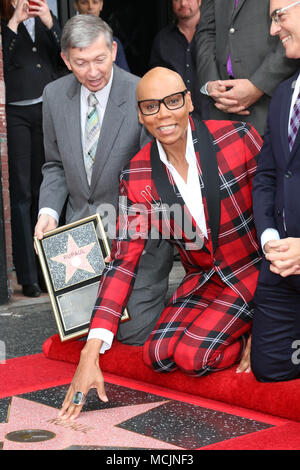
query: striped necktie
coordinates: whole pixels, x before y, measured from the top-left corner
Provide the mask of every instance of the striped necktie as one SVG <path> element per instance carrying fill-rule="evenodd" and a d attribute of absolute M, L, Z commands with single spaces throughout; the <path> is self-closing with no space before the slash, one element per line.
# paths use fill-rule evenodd
<path fill-rule="evenodd" d="M 98 100 L 94 93 L 90 93 L 87 100 L 88 102 L 88 108 L 85 129 L 85 151 L 84 158 L 87 177 L 89 184 L 91 183 L 92 170 L 96 152 L 100 131 L 100 127 L 98 114 L 97 109 Z"/>
<path fill-rule="evenodd" d="M 288 133 L 289 148 L 291 153 L 297 134 L 300 124 L 300 91 L 294 105 L 290 121 Z"/>

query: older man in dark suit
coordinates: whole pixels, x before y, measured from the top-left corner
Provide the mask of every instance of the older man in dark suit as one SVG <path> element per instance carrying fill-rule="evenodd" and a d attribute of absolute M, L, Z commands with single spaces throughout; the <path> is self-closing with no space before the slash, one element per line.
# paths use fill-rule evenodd
<path fill-rule="evenodd" d="M 278 86 L 271 101 L 267 129 L 263 146 L 258 162 L 258 168 L 253 185 L 253 198 L 255 221 L 264 254 L 262 265 L 255 297 L 255 306 L 252 347 L 252 369 L 259 381 L 276 381 L 293 379 L 300 376 L 300 367 L 295 349 L 299 347 L 300 331 L 300 210 L 299 202 L 300 174 L 300 77 L 299 72 Z M 285 50 L 286 56 L 292 59 L 300 59 L 300 1 L 282 0 L 270 0 L 271 34 L 277 35 Z"/>

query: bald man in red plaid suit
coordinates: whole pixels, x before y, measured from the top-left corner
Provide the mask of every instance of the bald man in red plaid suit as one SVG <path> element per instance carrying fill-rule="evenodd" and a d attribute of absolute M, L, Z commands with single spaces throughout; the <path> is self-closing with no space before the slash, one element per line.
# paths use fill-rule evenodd
<path fill-rule="evenodd" d="M 190 117 L 193 108 L 190 96 L 178 74 L 159 67 L 148 72 L 138 85 L 139 119 L 156 139 L 141 150 L 124 170 L 121 175 L 118 229 L 112 252 L 112 261 L 105 270 L 100 283 L 97 301 L 93 312 L 87 344 L 83 350 L 78 368 L 59 415 L 66 418 L 78 416 L 82 405 L 72 404 L 72 398 L 79 390 L 85 395 L 92 386 L 97 387 L 99 398 L 106 401 L 103 379 L 99 365 L 98 354 L 104 342 L 96 333 L 107 330 L 116 335 L 120 318 L 130 295 L 147 237 L 167 238 L 177 247 L 186 272 L 185 277 L 162 313 L 157 324 L 144 346 L 144 361 L 157 371 L 172 371 L 178 368 L 189 375 L 198 376 L 229 367 L 241 359 L 251 325 L 253 305 L 252 300 L 257 282 L 260 255 L 252 214 L 252 179 L 256 169 L 256 158 L 261 146 L 261 138 L 250 125 L 225 121 L 208 121 L 204 123 Z M 202 204 L 199 200 L 196 183 L 193 194 L 185 192 L 195 174 L 201 191 Z M 162 149 L 167 159 L 166 165 L 161 157 Z M 194 162 L 190 158 L 187 151 L 194 155 Z M 173 173 L 169 163 L 178 171 Z M 195 172 L 188 173 L 194 164 Z"/>

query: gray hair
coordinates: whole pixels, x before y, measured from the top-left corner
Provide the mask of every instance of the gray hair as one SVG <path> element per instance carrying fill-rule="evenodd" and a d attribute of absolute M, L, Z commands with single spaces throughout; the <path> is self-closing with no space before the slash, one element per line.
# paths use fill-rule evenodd
<path fill-rule="evenodd" d="M 61 50 L 68 58 L 68 50 L 72 48 L 85 48 L 90 46 L 100 35 L 104 35 L 108 47 L 112 50 L 113 36 L 112 30 L 108 24 L 99 17 L 87 14 L 80 14 L 73 17 L 67 21 L 63 29 L 61 43 Z"/>

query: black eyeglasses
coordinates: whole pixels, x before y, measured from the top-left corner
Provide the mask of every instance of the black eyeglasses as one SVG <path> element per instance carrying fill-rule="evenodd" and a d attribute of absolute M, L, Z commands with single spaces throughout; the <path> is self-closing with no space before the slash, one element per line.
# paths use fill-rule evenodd
<path fill-rule="evenodd" d="M 186 88 L 186 90 L 169 95 L 161 99 L 145 100 L 138 101 L 138 105 L 140 110 L 143 115 L 153 115 L 158 113 L 162 102 L 168 110 L 175 110 L 180 108 L 184 106 L 185 102 L 185 96 L 188 91 Z"/>

